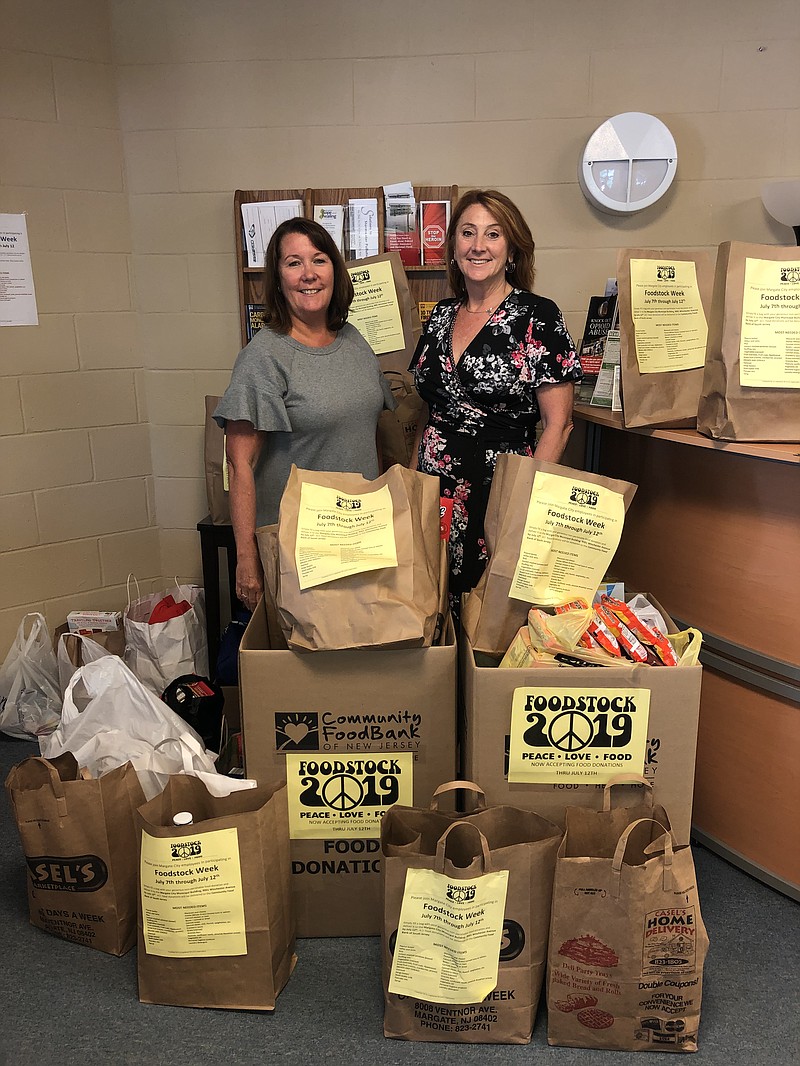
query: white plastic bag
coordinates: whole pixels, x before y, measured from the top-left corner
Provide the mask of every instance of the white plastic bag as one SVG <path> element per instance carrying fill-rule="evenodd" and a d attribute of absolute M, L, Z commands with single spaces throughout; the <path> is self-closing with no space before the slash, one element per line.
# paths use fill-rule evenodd
<path fill-rule="evenodd" d="M 125 662 L 142 683 L 159 697 L 173 680 L 185 674 L 197 674 L 204 677 L 209 676 L 208 650 L 205 619 L 204 588 L 192 585 L 179 585 L 131 601 L 129 588 L 128 605 L 124 613 L 125 647 Z M 148 621 L 155 606 L 169 593 L 177 603 L 185 600 L 192 605 L 190 611 L 166 621 L 152 624 Z"/>
<path fill-rule="evenodd" d="M 117 656 L 107 655 L 78 669 L 70 680 L 65 693 L 61 724 L 51 736 L 39 738 L 41 754 L 50 759 L 67 751 L 72 752 L 81 767 L 98 776 L 129 760 L 136 769 L 147 799 L 151 799 L 163 789 L 170 774 L 185 773 L 200 777 L 215 795 L 227 795 L 236 790 L 255 787 L 256 781 L 230 778 L 216 772 L 214 753 L 206 750 L 199 735 L 182 719 L 144 686 Z M 85 699 L 85 710 L 79 712 L 75 699 Z"/>
<path fill-rule="evenodd" d="M 58 644 L 57 653 L 57 662 L 59 682 L 61 691 L 65 692 L 71 678 L 79 667 L 74 664 L 70 658 L 66 645 L 68 639 L 73 639 L 79 643 L 81 648 L 80 657 L 83 665 L 108 655 L 113 654 L 97 642 L 84 634 L 66 632 L 61 634 Z"/>
<path fill-rule="evenodd" d="M 14 641 L 0 669 L 0 730 L 10 736 L 32 740 L 53 730 L 58 725 L 61 711 L 61 690 L 59 685 L 57 661 L 44 617 L 39 613 L 30 613 L 22 619 Z M 29 634 L 25 636 L 25 627 L 31 621 Z"/>

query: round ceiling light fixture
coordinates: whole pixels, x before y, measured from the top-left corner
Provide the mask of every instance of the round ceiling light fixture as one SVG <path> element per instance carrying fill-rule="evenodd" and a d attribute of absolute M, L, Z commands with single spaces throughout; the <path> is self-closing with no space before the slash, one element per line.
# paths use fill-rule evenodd
<path fill-rule="evenodd" d="M 579 180 L 582 191 L 592 205 L 612 214 L 626 215 L 643 210 L 658 201 L 670 187 L 677 169 L 677 148 L 669 129 L 655 116 L 638 112 L 627 112 L 615 116 L 602 123 L 588 140 L 579 165 Z"/>

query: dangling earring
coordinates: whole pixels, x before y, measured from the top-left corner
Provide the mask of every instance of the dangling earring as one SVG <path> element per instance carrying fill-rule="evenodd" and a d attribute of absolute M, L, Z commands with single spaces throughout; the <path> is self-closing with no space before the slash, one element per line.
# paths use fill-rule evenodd
<path fill-rule="evenodd" d="M 510 273 L 514 271 L 515 264 L 513 260 L 508 260 L 506 264 L 505 269 L 506 273 Z"/>
<path fill-rule="evenodd" d="M 450 264 L 453 268 L 454 267 L 456 266 L 456 262 L 454 256 L 452 259 L 451 257 Z"/>

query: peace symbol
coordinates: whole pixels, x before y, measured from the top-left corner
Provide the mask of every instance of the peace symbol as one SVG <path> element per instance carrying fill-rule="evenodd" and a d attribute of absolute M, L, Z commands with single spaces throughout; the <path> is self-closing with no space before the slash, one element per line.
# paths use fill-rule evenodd
<path fill-rule="evenodd" d="M 557 715 L 551 722 L 548 731 L 548 735 L 551 742 L 559 751 L 577 751 L 583 749 L 593 736 L 593 722 L 582 713 L 570 711 Z"/>
<path fill-rule="evenodd" d="M 327 806 L 333 810 L 342 811 L 351 810 L 359 806 L 363 798 L 364 790 L 357 778 L 346 774 L 338 774 L 330 777 L 325 783 L 322 789 L 322 797 Z"/>

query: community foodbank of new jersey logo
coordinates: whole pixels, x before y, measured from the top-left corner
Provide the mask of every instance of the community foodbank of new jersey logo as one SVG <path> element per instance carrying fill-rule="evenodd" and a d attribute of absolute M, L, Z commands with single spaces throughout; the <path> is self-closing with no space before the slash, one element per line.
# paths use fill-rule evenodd
<path fill-rule="evenodd" d="M 274 714 L 275 724 L 275 745 L 276 751 L 314 751 L 319 750 L 319 716 L 317 712 L 282 712 Z"/>

